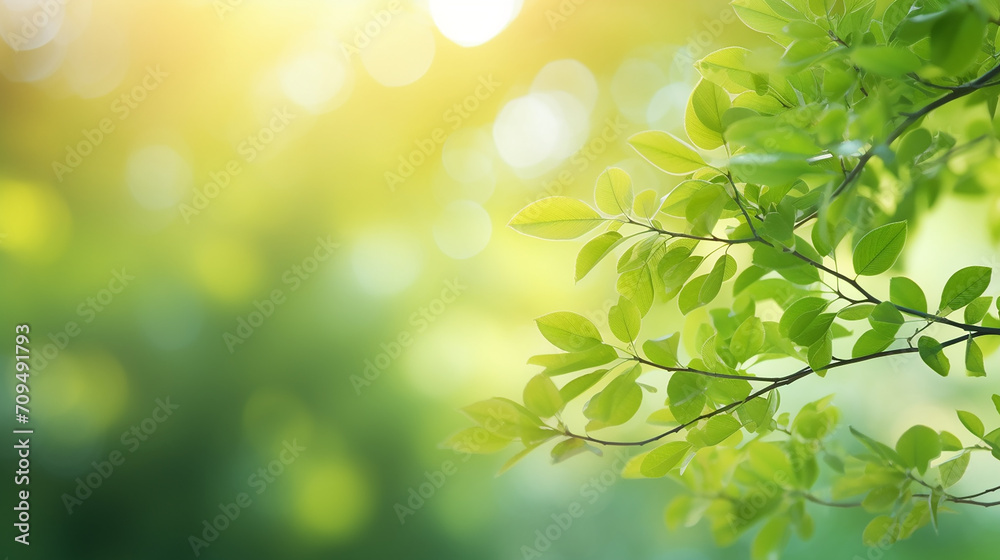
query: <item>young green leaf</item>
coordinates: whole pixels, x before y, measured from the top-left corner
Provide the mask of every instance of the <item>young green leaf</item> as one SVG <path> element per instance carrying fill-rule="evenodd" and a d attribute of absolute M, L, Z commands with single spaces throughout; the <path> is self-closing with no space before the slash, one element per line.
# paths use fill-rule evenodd
<path fill-rule="evenodd" d="M 990 284 L 992 269 L 982 266 L 971 266 L 962 269 L 953 274 L 946 283 L 942 293 L 939 313 L 948 313 L 960 309 L 969 304 L 983 293 Z"/>
<path fill-rule="evenodd" d="M 618 355 L 614 348 L 605 344 L 601 344 L 584 351 L 567 353 L 538 355 L 532 357 L 528 360 L 528 364 L 541 366 L 545 368 L 544 373 L 551 376 L 560 375 L 606 364 L 618 358 Z"/>
<path fill-rule="evenodd" d="M 969 453 L 963 452 L 963 453 L 939 465 L 939 471 L 941 479 L 942 487 L 947 488 L 952 486 L 961 480 L 965 473 L 969 464 L 971 457 Z"/>
<path fill-rule="evenodd" d="M 624 241 L 623 235 L 615 231 L 610 231 L 602 234 L 594 238 L 584 245 L 577 257 L 575 273 L 575 280 L 578 281 L 585 277 L 588 273 L 616 247 Z"/>
<path fill-rule="evenodd" d="M 739 363 L 745 362 L 757 354 L 763 346 L 765 341 L 765 329 L 760 319 L 755 316 L 750 316 L 737 328 L 730 340 L 730 351 Z"/>
<path fill-rule="evenodd" d="M 677 466 L 691 448 L 691 444 L 683 441 L 669 442 L 653 450 L 646 455 L 641 464 L 640 469 L 641 475 L 651 478 L 656 478 L 664 476 L 676 466 Z"/>
<path fill-rule="evenodd" d="M 973 377 L 986 377 L 983 353 L 976 340 L 970 337 L 967 342 L 965 358 L 965 366 L 968 376 Z"/>
<path fill-rule="evenodd" d="M 932 62 L 951 75 L 958 75 L 965 71 L 974 61 L 982 46 L 987 25 L 982 13 L 971 5 L 964 5 L 960 3 L 950 9 L 934 23 L 930 35 L 930 57 Z"/>
<path fill-rule="evenodd" d="M 570 312 L 555 312 L 536 319 L 536 323 L 542 335 L 551 343 L 560 349 L 569 352 L 586 350 L 603 342 L 601 335 L 596 326 L 588 319 L 578 314 Z"/>
<path fill-rule="evenodd" d="M 921 336 L 918 340 L 918 351 L 921 358 L 929 367 L 941 376 L 947 376 L 950 369 L 950 362 L 944 353 L 942 345 L 934 338 L 927 336 Z"/>
<path fill-rule="evenodd" d="M 668 174 L 677 175 L 686 175 L 705 167 L 706 164 L 700 155 L 691 147 L 669 133 L 656 131 L 647 131 L 636 134 L 629 138 L 630 145 L 644 158 L 652 164 Z"/>
<path fill-rule="evenodd" d="M 558 464 L 572 457 L 583 453 L 587 451 L 587 446 L 584 440 L 576 438 L 569 438 L 560 442 L 553 447 L 551 454 L 553 464 Z"/>
<path fill-rule="evenodd" d="M 899 256 L 905 244 L 907 229 L 906 222 L 895 222 L 876 228 L 865 235 L 859 242 L 853 253 L 853 262 L 855 271 L 858 275 L 867 276 L 880 274 L 891 268 Z"/>
<path fill-rule="evenodd" d="M 634 196 L 631 177 L 624 170 L 614 167 L 610 167 L 599 176 L 595 188 L 595 199 L 597 208 L 607 214 L 614 216 L 631 214 Z"/>
<path fill-rule="evenodd" d="M 875 330 L 871 330 L 862 334 L 856 342 L 852 350 L 852 357 L 857 358 L 881 352 L 890 346 L 894 340 L 894 337 L 884 335 Z"/>
<path fill-rule="evenodd" d="M 623 424 L 633 417 L 640 407 L 642 398 L 642 391 L 636 380 L 643 370 L 637 365 L 629 371 L 612 380 L 607 386 L 590 400 L 584 410 L 585 416 L 591 420 L 587 425 L 588 430 L 604 428 Z"/>
<path fill-rule="evenodd" d="M 985 433 L 985 428 L 983 423 L 974 413 L 959 410 L 957 413 L 959 419 L 964 426 L 974 435 L 978 438 L 982 438 Z"/>
<path fill-rule="evenodd" d="M 917 70 L 922 66 L 921 60 L 912 52 L 902 47 L 884 46 L 862 46 L 854 49 L 851 54 L 852 61 L 858 66 L 868 71 L 885 76 L 898 78 Z"/>
<path fill-rule="evenodd" d="M 705 406 L 707 399 L 705 392 L 707 387 L 707 382 L 704 376 L 689 372 L 678 372 L 673 374 L 668 382 L 667 391 L 669 408 L 678 422 L 685 423 L 690 421 L 700 415 Z"/>
<path fill-rule="evenodd" d="M 558 389 L 549 377 L 542 373 L 533 377 L 526 385 L 523 391 L 523 400 L 526 408 L 543 418 L 551 417 L 561 410 L 564 404 Z"/>
<path fill-rule="evenodd" d="M 661 366 L 668 367 L 676 367 L 679 361 L 678 356 L 679 339 L 680 337 L 679 333 L 675 333 L 669 336 L 658 339 L 650 339 L 643 343 L 642 349 L 648 359 L 653 362 Z"/>
<path fill-rule="evenodd" d="M 555 196 L 542 199 L 530 204 L 513 217 L 508 225 L 514 229 L 526 235 L 553 240 L 565 240 L 580 237 L 607 220 L 583 202 L 570 197 Z"/>
<path fill-rule="evenodd" d="M 705 446 L 713 446 L 719 444 L 741 429 L 741 424 L 737 419 L 729 415 L 724 414 L 710 418 L 706 423 L 703 429 L 703 442 Z"/>
<path fill-rule="evenodd" d="M 882 302 L 876 306 L 868 318 L 873 330 L 885 337 L 890 338 L 894 337 L 904 322 L 904 318 L 900 312 L 892 303 L 886 302 Z"/>
<path fill-rule="evenodd" d="M 911 279 L 904 277 L 895 277 L 890 280 L 890 301 L 900 306 L 910 309 L 926 313 L 927 311 L 927 301 L 922 289 Z"/>
<path fill-rule="evenodd" d="M 638 307 L 628 299 L 623 297 L 619 297 L 619 302 L 608 311 L 608 325 L 613 334 L 622 342 L 631 343 L 636 339 L 641 325 L 641 313 Z"/>
<path fill-rule="evenodd" d="M 993 298 L 991 297 L 978 297 L 966 306 L 964 314 L 964 319 L 967 324 L 977 324 L 984 319 L 991 305 Z"/>
<path fill-rule="evenodd" d="M 731 103 L 729 96 L 721 87 L 709 81 L 702 79 L 696 85 L 689 99 L 685 116 L 685 128 L 689 137 L 695 145 L 703 149 L 710 150 L 720 147 L 724 143 L 722 116 L 730 107 Z"/>
<path fill-rule="evenodd" d="M 921 475 L 925 472 L 930 461 L 939 456 L 941 452 L 941 443 L 940 438 L 936 431 L 926 426 L 917 425 L 912 427 L 902 434 L 896 444 L 896 451 L 906 467 L 915 468 Z"/>
<path fill-rule="evenodd" d="M 579 396 L 592 387 L 608 373 L 609 369 L 599 369 L 581 376 L 569 382 L 560 389 L 560 396 L 563 402 L 568 402 Z"/>

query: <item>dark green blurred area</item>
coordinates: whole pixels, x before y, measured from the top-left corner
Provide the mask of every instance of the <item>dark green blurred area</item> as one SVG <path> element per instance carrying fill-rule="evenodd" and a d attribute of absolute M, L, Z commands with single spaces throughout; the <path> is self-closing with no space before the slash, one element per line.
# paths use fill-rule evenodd
<path fill-rule="evenodd" d="M 506 457 L 456 455 L 437 444 L 466 424 L 459 407 L 496 394 L 515 398 L 531 372 L 524 360 L 545 347 L 530 318 L 561 308 L 599 316 L 613 290 L 607 274 L 572 287 L 572 248 L 525 239 L 504 227 L 511 214 L 531 200 L 556 193 L 587 197 L 600 170 L 613 163 L 662 193 L 672 184 L 624 148 L 627 135 L 650 128 L 678 129 L 694 76 L 690 62 L 716 47 L 761 41 L 736 21 L 726 3 L 554 1 L 484 2 L 517 15 L 483 44 L 462 47 L 447 33 L 449 2 L 229 2 L 231 10 L 209 0 L 132 2 L 69 0 L 57 22 L 36 32 L 21 52 L 0 43 L 0 273 L 3 327 L 10 337 L 2 347 L 2 409 L 13 405 L 14 325 L 31 326 L 31 546 L 13 545 L 13 434 L 4 443 L 5 554 L 11 558 L 145 559 L 194 557 L 191 537 L 205 538 L 207 521 L 218 535 L 197 551 L 204 558 L 521 558 L 575 501 L 584 512 L 545 549 L 542 558 L 714 559 L 748 557 L 749 540 L 717 550 L 705 526 L 668 533 L 662 509 L 677 489 L 669 482 L 621 481 L 607 470 L 613 459 L 588 457 L 552 468 L 543 451 L 499 478 L 493 476 Z M 885 558 L 996 558 L 994 512 L 965 512 L 943 520 L 941 536 L 926 530 L 886 552 Z M 791 542 L 787 558 L 875 558 L 860 543 L 866 514 L 816 508 L 817 535 L 811 542 Z M 26 2 L 0 2 L 5 38 L 38 6 Z M 435 145 L 403 182 L 386 179 L 429 137 Z M 243 493 L 251 500 L 234 519 L 215 522 Z M 351 53 L 360 31 L 372 44 Z M 71 167 L 82 141 L 93 149 Z M 155 412 L 168 398 L 177 410 Z"/>

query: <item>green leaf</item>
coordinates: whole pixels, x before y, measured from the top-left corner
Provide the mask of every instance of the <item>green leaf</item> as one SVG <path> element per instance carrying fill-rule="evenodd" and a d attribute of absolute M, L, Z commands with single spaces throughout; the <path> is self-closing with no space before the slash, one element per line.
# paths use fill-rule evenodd
<path fill-rule="evenodd" d="M 554 465 L 587 451 L 587 446 L 585 441 L 577 438 L 570 438 L 560 442 L 554 446 L 551 452 L 551 455 Z"/>
<path fill-rule="evenodd" d="M 782 185 L 791 183 L 799 179 L 803 175 L 817 172 L 820 170 L 809 164 L 807 156 L 801 154 L 785 153 L 744 153 L 733 156 L 730 160 L 730 166 L 734 174 L 741 180 L 747 182 L 775 185 Z"/>
<path fill-rule="evenodd" d="M 992 400 L 998 413 L 999 415 L 1000 413 L 1000 395 L 994 394 L 992 396 Z"/>
<path fill-rule="evenodd" d="M 873 329 L 884 337 L 891 338 L 895 336 L 904 322 L 904 318 L 900 312 L 892 303 L 886 302 L 882 302 L 875 307 L 868 319 Z"/>
<path fill-rule="evenodd" d="M 952 486 L 961 480 L 965 473 L 970 461 L 970 454 L 966 453 L 962 453 L 954 458 L 947 461 L 938 466 L 941 478 L 942 487 L 947 488 Z"/>
<path fill-rule="evenodd" d="M 730 351 L 739 363 L 745 362 L 754 356 L 760 351 L 764 344 L 765 338 L 765 329 L 760 319 L 755 316 L 750 316 L 737 328 L 730 340 Z"/>
<path fill-rule="evenodd" d="M 899 47 L 887 46 L 862 46 L 854 49 L 851 55 L 852 61 L 858 66 L 873 73 L 891 77 L 900 77 L 920 69 L 922 62 L 917 56 L 907 49 Z"/>
<path fill-rule="evenodd" d="M 685 116 L 685 128 L 689 137 L 695 145 L 703 149 L 710 150 L 718 148 L 724 143 L 722 115 L 730 108 L 731 104 L 728 94 L 719 86 L 709 81 L 702 79 L 696 85 L 689 99 Z"/>
<path fill-rule="evenodd" d="M 939 313 L 948 313 L 960 309 L 982 295 L 990 283 L 992 272 L 990 268 L 981 266 L 971 266 L 962 269 L 953 274 L 946 283 L 942 293 Z"/>
<path fill-rule="evenodd" d="M 641 325 L 641 311 L 632 301 L 624 297 L 620 297 L 618 304 L 612 307 L 608 313 L 608 325 L 613 334 L 622 342 L 631 343 L 636 339 Z"/>
<path fill-rule="evenodd" d="M 982 438 L 985 433 L 985 428 L 983 422 L 973 413 L 959 410 L 957 413 L 958 417 L 963 425 L 974 435 L 978 438 Z"/>
<path fill-rule="evenodd" d="M 459 453 L 486 454 L 494 453 L 502 450 L 508 446 L 512 440 L 501 436 L 496 433 L 479 426 L 473 426 L 465 429 L 455 434 L 442 443 L 442 447 L 454 450 Z"/>
<path fill-rule="evenodd" d="M 631 178 L 624 170 L 614 167 L 605 170 L 598 178 L 595 189 L 595 200 L 598 209 L 612 216 L 623 215 L 630 215 L 634 197 Z"/>
<path fill-rule="evenodd" d="M 783 18 L 770 8 L 764 0 L 733 0 L 732 4 L 733 8 L 737 15 L 744 23 L 748 27 L 756 31 L 767 34 L 781 34 L 788 21 L 787 19 Z"/>
<path fill-rule="evenodd" d="M 903 461 L 895 450 L 888 446 L 871 438 L 850 426 L 850 432 L 869 449 L 887 461 L 898 465 L 902 465 Z"/>
<path fill-rule="evenodd" d="M 691 147 L 669 133 L 657 131 L 647 131 L 636 134 L 629 138 L 630 145 L 644 158 L 652 164 L 668 174 L 677 175 L 686 175 L 703 168 L 707 165 L 699 154 Z"/>
<path fill-rule="evenodd" d="M 642 391 L 636 380 L 643 370 L 637 365 L 625 373 L 615 378 L 601 391 L 588 402 L 584 410 L 584 415 L 592 421 L 587 424 L 587 430 L 599 429 L 623 424 L 632 418 L 641 405 Z"/>
<path fill-rule="evenodd" d="M 703 305 L 711 302 L 718 294 L 725 277 L 728 262 L 731 257 L 724 255 L 717 260 L 701 287 L 699 294 L 699 303 Z"/>
<path fill-rule="evenodd" d="M 871 520 L 864 530 L 862 536 L 862 541 L 865 546 L 873 548 L 878 547 L 884 547 L 896 542 L 897 538 L 897 526 L 895 520 L 891 517 L 885 515 L 881 515 Z"/>
<path fill-rule="evenodd" d="M 898 498 L 900 494 L 898 487 L 889 485 L 873 488 L 863 500 L 862 505 L 867 512 L 877 512 L 889 510 Z"/>
<path fill-rule="evenodd" d="M 970 337 L 967 342 L 965 358 L 965 366 L 968 376 L 973 377 L 986 377 L 983 353 L 976 340 Z"/>
<path fill-rule="evenodd" d="M 563 402 L 568 402 L 574 399 L 592 387 L 606 375 L 609 370 L 605 369 L 600 369 L 572 380 L 560 389 L 560 396 Z"/>
<path fill-rule="evenodd" d="M 654 297 L 653 273 L 648 266 L 640 266 L 642 267 L 627 271 L 621 274 L 616 284 L 616 288 L 619 294 L 624 298 L 632 302 L 643 316 L 649 311 L 653 303 Z"/>
<path fill-rule="evenodd" d="M 649 452 L 643 460 L 640 467 L 641 475 L 651 478 L 656 478 L 664 476 L 678 464 L 692 447 L 689 443 L 681 441 L 675 441 L 664 444 Z"/>
<path fill-rule="evenodd" d="M 767 87 L 768 82 L 767 77 L 749 70 L 747 59 L 751 54 L 748 49 L 741 47 L 726 47 L 709 54 L 697 63 L 697 69 L 705 78 L 722 87 L 731 93 L 735 93 Z M 780 104 L 773 97 L 761 97 L 760 100 L 768 100 L 780 108 Z"/>
<path fill-rule="evenodd" d="M 623 242 L 625 238 L 619 233 L 615 231 L 611 231 L 602 234 L 594 238 L 585 244 L 578 255 L 576 263 L 575 276 L 575 280 L 578 281 L 585 277 L 597 264 L 613 251 L 613 249 Z"/>
<path fill-rule="evenodd" d="M 930 461 L 938 457 L 941 452 L 941 443 L 940 438 L 936 431 L 926 426 L 918 425 L 912 427 L 902 434 L 896 444 L 896 450 L 904 465 L 909 468 L 915 468 L 921 475 L 925 472 Z"/>
<path fill-rule="evenodd" d="M 927 311 L 927 300 L 921 288 L 911 279 L 904 277 L 895 277 L 890 280 L 890 301 L 902 307 L 926 313 Z"/>
<path fill-rule="evenodd" d="M 791 520 L 785 516 L 776 516 L 769 519 L 764 525 L 754 540 L 751 547 L 751 560 L 769 560 L 778 557 L 779 552 L 783 549 L 790 537 L 789 525 Z"/>
<path fill-rule="evenodd" d="M 979 297 L 974 300 L 965 308 L 964 319 L 967 324 L 977 324 L 984 319 L 988 311 L 993 300 L 993 297 Z"/>
<path fill-rule="evenodd" d="M 659 209 L 661 202 L 658 194 L 655 190 L 647 189 L 636 195 L 633 204 L 633 210 L 637 216 L 649 220 L 653 218 Z"/>
<path fill-rule="evenodd" d="M 678 363 L 679 332 L 664 338 L 647 340 L 642 346 L 642 350 L 649 360 L 659 365 L 667 367 L 676 367 Z"/>
<path fill-rule="evenodd" d="M 584 351 L 567 353 L 538 355 L 530 358 L 528 364 L 545 367 L 544 374 L 554 376 L 581 370 L 606 364 L 618 358 L 618 354 L 614 348 L 605 344 L 601 344 Z"/>
<path fill-rule="evenodd" d="M 894 337 L 885 335 L 874 330 L 863 333 L 859 338 L 852 349 L 852 357 L 857 358 L 874 354 L 881 352 L 890 346 L 894 341 Z"/>
<path fill-rule="evenodd" d="M 583 351 L 603 343 L 602 337 L 596 326 L 588 319 L 578 314 L 570 312 L 555 312 L 535 319 L 540 333 L 551 343 L 560 349 L 570 352 Z"/>
<path fill-rule="evenodd" d="M 825 367 L 829 365 L 832 360 L 833 353 L 832 340 L 830 336 L 825 336 L 810 346 L 807 355 L 807 360 L 810 367 L 821 377 L 825 377 Z"/>
<path fill-rule="evenodd" d="M 703 429 L 703 443 L 707 446 L 713 446 L 718 444 L 725 440 L 741 429 L 741 424 L 737 419 L 729 415 L 722 414 L 708 419 Z"/>
<path fill-rule="evenodd" d="M 866 276 L 877 275 L 889 270 L 898 258 L 905 244 L 907 229 L 906 222 L 895 222 L 876 228 L 862 237 L 854 251 L 853 260 L 855 272 L 859 275 Z"/>
<path fill-rule="evenodd" d="M 847 321 L 854 321 L 866 319 L 872 314 L 876 304 L 864 303 L 862 304 L 851 305 L 839 311 L 836 315 L 840 318 Z"/>
<path fill-rule="evenodd" d="M 583 202 L 573 198 L 557 196 L 542 199 L 528 205 L 512 218 L 508 225 L 523 234 L 545 239 L 558 240 L 574 239 L 585 234 L 606 220 L 589 206 Z"/>
<path fill-rule="evenodd" d="M 549 376 L 540 374 L 533 377 L 526 385 L 523 392 L 523 400 L 526 408 L 543 418 L 551 417 L 561 410 L 564 404 L 561 397 L 558 389 Z"/>
<path fill-rule="evenodd" d="M 947 376 L 950 370 L 950 362 L 944 353 L 942 345 L 934 338 L 927 336 L 921 336 L 918 340 L 918 351 L 921 358 L 929 367 L 941 376 Z"/>
<path fill-rule="evenodd" d="M 668 382 L 667 391 L 669 408 L 679 423 L 686 423 L 701 415 L 707 401 L 706 393 L 707 382 L 704 376 L 689 372 L 675 372 Z"/>
<path fill-rule="evenodd" d="M 970 4 L 958 4 L 947 12 L 934 23 L 930 35 L 930 60 L 951 75 L 960 75 L 974 62 L 983 44 L 986 27 L 986 21 L 982 14 Z"/>

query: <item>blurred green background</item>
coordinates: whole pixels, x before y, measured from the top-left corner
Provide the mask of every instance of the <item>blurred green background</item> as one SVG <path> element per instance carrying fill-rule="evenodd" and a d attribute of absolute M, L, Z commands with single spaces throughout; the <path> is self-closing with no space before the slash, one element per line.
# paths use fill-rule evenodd
<path fill-rule="evenodd" d="M 678 131 L 695 74 L 690 63 L 720 45 L 761 45 L 724 2 L 539 0 L 427 1 L 0 0 L 0 274 L 3 322 L 12 339 L 0 348 L 5 379 L 13 380 L 13 325 L 31 324 L 32 529 L 30 549 L 15 544 L 8 518 L 4 548 L 10 558 L 150 559 L 205 558 L 521 558 L 575 501 L 585 511 L 542 552 L 545 558 L 711 559 L 748 557 L 748 539 L 719 551 L 703 526 L 669 534 L 663 523 L 663 506 L 676 489 L 670 482 L 620 481 L 610 468 L 615 456 L 581 458 L 553 468 L 542 450 L 499 478 L 493 476 L 507 456 L 462 456 L 437 445 L 466 424 L 459 407 L 495 395 L 516 398 L 532 371 L 525 358 L 547 350 L 530 319 L 558 309 L 575 310 L 600 323 L 615 294 L 609 269 L 573 287 L 574 246 L 522 238 L 504 226 L 511 215 L 531 200 L 559 193 L 588 198 L 597 173 L 610 164 L 627 169 L 641 186 L 666 193 L 673 183 L 625 148 L 628 135 L 651 128 Z M 914 420 L 954 429 L 953 402 L 976 397 L 975 412 L 990 405 L 967 379 L 908 379 L 904 360 L 861 388 L 863 368 L 786 394 L 793 405 L 833 392 L 850 421 L 887 438 Z M 945 203 L 913 241 L 908 271 L 935 289 L 959 266 L 998 262 L 976 218 L 988 211 L 972 200 Z M 886 558 L 996 558 L 996 511 L 966 511 L 944 521 L 940 537 L 927 530 L 883 553 Z M 859 539 L 867 514 L 816 508 L 817 537 L 790 545 L 788 558 L 871 558 Z M 217 519 L 243 492 L 250 500 L 231 521 Z M 7 473 L 2 505 L 10 519 L 15 490 Z M 206 523 L 227 526 L 202 547 Z M 0 403 L 13 403 L 13 381 L 3 382 Z M 985 468 L 968 477 L 970 486 L 993 479 Z M 962 251 L 941 250 L 964 235 L 969 240 Z M 4 470 L 15 463 L 10 445 L 4 443 Z M 681 318 L 664 308 L 663 329 Z"/>

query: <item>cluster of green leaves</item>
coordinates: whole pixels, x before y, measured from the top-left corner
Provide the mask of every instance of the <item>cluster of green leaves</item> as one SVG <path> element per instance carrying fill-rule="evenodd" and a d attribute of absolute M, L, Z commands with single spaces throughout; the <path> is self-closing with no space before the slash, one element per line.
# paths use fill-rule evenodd
<path fill-rule="evenodd" d="M 522 209 L 509 224 L 522 234 L 564 241 L 598 231 L 578 253 L 574 275 L 578 282 L 611 255 L 617 255 L 617 301 L 600 327 L 579 314 L 559 311 L 536 319 L 540 332 L 559 352 L 531 357 L 529 364 L 543 368 L 525 386 L 522 402 L 494 398 L 466 409 L 476 425 L 451 439 L 452 448 L 489 453 L 517 442 L 523 447 L 503 469 L 546 442 L 555 461 L 607 446 L 652 446 L 626 464 L 625 475 L 638 478 L 672 477 L 689 490 L 667 507 L 667 524 L 681 527 L 705 518 L 720 543 L 730 543 L 752 527 L 760 527 L 753 544 L 754 558 L 772 557 L 793 533 L 807 539 L 814 530 L 807 503 L 861 507 L 877 515 L 862 535 L 866 544 L 884 546 L 936 522 L 939 511 L 954 504 L 998 505 L 975 499 L 1000 487 L 969 496 L 950 495 L 977 450 L 1000 460 L 1000 430 L 987 431 L 978 416 L 961 410 L 957 416 L 976 440 L 968 446 L 953 434 L 920 425 L 906 430 L 892 447 L 850 428 L 859 443 L 851 453 L 833 438 L 840 416 L 828 397 L 794 411 L 781 411 L 780 387 L 846 366 L 890 356 L 914 354 L 939 376 L 950 374 L 949 346 L 964 345 L 967 376 L 986 377 L 985 357 L 1000 345 L 1000 320 L 988 295 L 992 269 L 975 265 L 953 272 L 933 308 L 920 284 L 904 276 L 885 277 L 905 252 L 907 236 L 920 214 L 946 192 L 997 196 L 993 163 L 996 150 L 1000 1 L 734 0 L 735 11 L 747 26 L 768 36 L 774 48 L 750 50 L 728 46 L 696 63 L 702 79 L 693 88 L 685 116 L 686 139 L 661 130 L 636 133 L 628 142 L 649 163 L 679 180 L 669 193 L 636 189 L 625 170 L 609 168 L 596 181 L 594 204 L 568 197 L 544 198 Z M 674 301 L 684 326 L 673 332 L 644 333 L 654 310 L 671 313 Z M 665 401 L 642 422 L 633 420 L 665 381 Z M 602 431 L 628 433 L 657 431 L 639 439 L 609 439 Z M 789 374 L 770 378 L 760 373 L 795 363 Z"/>

